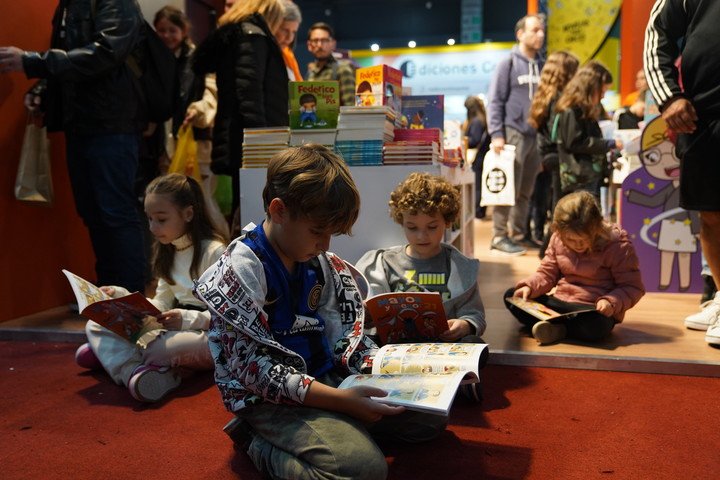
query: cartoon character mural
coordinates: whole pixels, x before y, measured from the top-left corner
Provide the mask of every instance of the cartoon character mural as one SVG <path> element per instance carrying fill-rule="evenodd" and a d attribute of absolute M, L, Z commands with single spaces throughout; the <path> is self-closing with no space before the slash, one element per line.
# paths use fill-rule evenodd
<path fill-rule="evenodd" d="M 622 208 L 622 226 L 630 233 L 638 253 L 643 280 L 648 291 L 701 291 L 699 243 L 698 238 L 700 226 L 699 213 L 682 209 L 679 205 L 680 199 L 679 194 L 680 159 L 675 154 L 675 136 L 661 117 L 656 117 L 647 124 L 642 133 L 640 156 L 642 167 L 629 175 L 623 183 L 625 202 Z M 677 281 L 673 281 L 673 266 L 677 262 Z"/>

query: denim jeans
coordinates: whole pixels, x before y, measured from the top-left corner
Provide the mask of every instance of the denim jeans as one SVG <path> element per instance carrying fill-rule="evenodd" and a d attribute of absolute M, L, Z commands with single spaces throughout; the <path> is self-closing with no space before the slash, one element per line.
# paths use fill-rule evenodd
<path fill-rule="evenodd" d="M 444 431 L 448 420 L 445 416 L 409 411 L 393 416 L 386 416 L 374 424 L 367 426 L 355 419 L 339 413 L 296 405 L 266 403 L 240 410 L 237 415 L 248 423 L 255 433 L 247 452 L 256 467 L 266 476 L 273 479 L 309 480 L 313 479 L 336 480 L 379 480 L 387 477 L 387 464 L 384 455 L 375 442 L 376 438 L 399 440 L 412 443 L 427 441 L 436 437 Z M 333 387 L 340 383 L 341 378 L 331 371 L 318 380 Z"/>
<path fill-rule="evenodd" d="M 66 145 L 69 174 L 77 211 L 88 229 L 96 259 L 97 284 L 102 285 L 120 285 L 131 291 L 144 291 L 145 281 L 144 275 L 145 259 L 141 221 L 136 208 L 136 200 L 133 189 L 138 165 L 139 134 L 84 134 L 66 133 Z"/>

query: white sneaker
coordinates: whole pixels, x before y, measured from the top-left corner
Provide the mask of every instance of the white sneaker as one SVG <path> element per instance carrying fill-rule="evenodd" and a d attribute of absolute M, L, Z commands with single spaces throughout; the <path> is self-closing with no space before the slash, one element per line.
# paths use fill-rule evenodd
<path fill-rule="evenodd" d="M 717 322 L 718 318 L 720 318 L 720 292 L 717 292 L 713 299 L 701 305 L 702 310 L 685 318 L 684 322 L 685 326 L 690 329 L 706 331 Z"/>
<path fill-rule="evenodd" d="M 718 320 L 708 329 L 706 333 L 705 340 L 708 344 L 715 345 L 720 345 L 720 320 Z"/>

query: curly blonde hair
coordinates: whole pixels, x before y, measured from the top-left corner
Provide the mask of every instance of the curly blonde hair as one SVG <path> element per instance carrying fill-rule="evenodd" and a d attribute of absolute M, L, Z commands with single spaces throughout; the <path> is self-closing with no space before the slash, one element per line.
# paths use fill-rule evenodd
<path fill-rule="evenodd" d="M 391 218 L 399 224 L 403 224 L 403 211 L 414 215 L 421 213 L 432 215 L 439 211 L 446 223 L 452 223 L 457 219 L 460 209 L 460 195 L 457 188 L 441 177 L 425 173 L 416 172 L 410 174 L 404 181 L 399 184 L 391 194 L 389 204 Z"/>

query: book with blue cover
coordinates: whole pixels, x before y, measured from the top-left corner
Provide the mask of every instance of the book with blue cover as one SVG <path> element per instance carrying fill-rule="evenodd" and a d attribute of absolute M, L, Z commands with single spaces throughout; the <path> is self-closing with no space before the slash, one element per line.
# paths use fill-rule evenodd
<path fill-rule="evenodd" d="M 437 128 L 442 130 L 444 127 L 444 95 L 422 95 L 412 96 L 402 96 L 401 118 L 400 123 L 403 128 L 416 129 Z"/>

